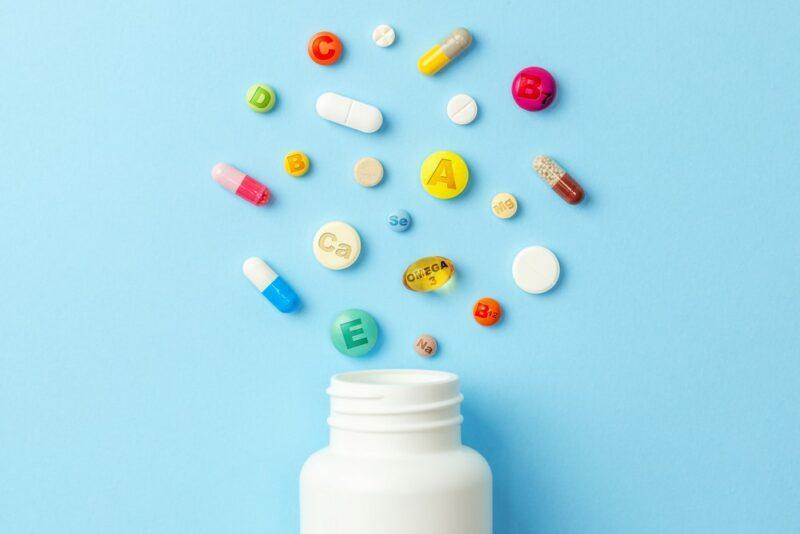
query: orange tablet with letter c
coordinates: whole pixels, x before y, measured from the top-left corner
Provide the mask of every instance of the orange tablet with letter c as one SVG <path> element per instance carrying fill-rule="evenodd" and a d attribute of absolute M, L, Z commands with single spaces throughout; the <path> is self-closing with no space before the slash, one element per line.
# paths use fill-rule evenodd
<path fill-rule="evenodd" d="M 315 33 L 308 42 L 308 55 L 315 63 L 326 66 L 336 63 L 340 58 L 343 50 L 343 46 L 340 40 L 335 34 L 325 31 Z"/>

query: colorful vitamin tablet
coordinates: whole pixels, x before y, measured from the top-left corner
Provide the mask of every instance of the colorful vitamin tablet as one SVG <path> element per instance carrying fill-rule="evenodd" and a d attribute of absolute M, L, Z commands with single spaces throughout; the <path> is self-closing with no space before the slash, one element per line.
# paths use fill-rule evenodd
<path fill-rule="evenodd" d="M 335 123 L 366 133 L 372 133 L 380 129 L 383 121 L 382 115 L 379 109 L 368 104 L 332 92 L 328 92 L 321 95 L 316 102 L 316 111 L 320 117 Z"/>
<path fill-rule="evenodd" d="M 445 285 L 453 277 L 455 270 L 453 262 L 447 258 L 438 256 L 420 258 L 408 266 L 404 273 L 403 282 L 404 286 L 408 289 L 419 292 L 427 292 L 439 289 Z"/>
<path fill-rule="evenodd" d="M 555 80 L 547 70 L 539 67 L 528 67 L 521 70 L 515 77 L 512 83 L 511 88 L 512 97 L 518 106 L 528 111 L 540 111 L 550 106 L 554 100 L 557 92 Z"/>
<path fill-rule="evenodd" d="M 378 46 L 384 48 L 390 46 L 394 43 L 396 36 L 395 30 L 390 26 L 385 24 L 381 24 L 374 29 L 372 33 L 372 41 Z"/>
<path fill-rule="evenodd" d="M 374 348 L 378 340 L 379 332 L 377 323 L 369 313 L 358 309 L 349 309 L 339 314 L 333 322 L 331 329 L 331 337 L 334 347 L 341 353 L 347 356 L 356 357 L 364 356 Z"/>
<path fill-rule="evenodd" d="M 255 257 L 251 257 L 244 262 L 243 267 L 243 273 L 250 281 L 262 294 L 268 300 L 281 312 L 286 313 L 295 311 L 299 306 L 299 298 L 290 285 L 274 272 L 261 258 Z"/>
<path fill-rule="evenodd" d="M 318 262 L 328 269 L 339 270 L 350 267 L 359 257 L 361 250 L 361 241 L 358 232 L 349 224 L 339 221 L 325 223 L 315 234 L 312 245 L 314 254 Z"/>
<path fill-rule="evenodd" d="M 266 205 L 269 201 L 271 196 L 269 189 L 258 181 L 239 170 L 225 163 L 219 163 L 212 168 L 211 174 L 213 179 L 225 188 L 251 203 L 258 206 Z"/>
<path fill-rule="evenodd" d="M 432 336 L 425 334 L 416 338 L 414 346 L 414 350 L 418 355 L 426 358 L 435 356 L 438 349 L 438 341 Z"/>
<path fill-rule="evenodd" d="M 290 175 L 294 177 L 299 177 L 305 175 L 308 171 L 310 167 L 310 162 L 308 157 L 305 153 L 298 151 L 294 151 L 286 154 L 284 158 L 284 170 Z"/>
<path fill-rule="evenodd" d="M 430 76 L 435 74 L 448 64 L 470 46 L 472 42 L 472 37 L 469 31 L 463 28 L 458 28 L 438 44 L 435 45 L 422 56 L 418 61 L 418 69 L 422 74 Z"/>
<path fill-rule="evenodd" d="M 554 287 L 558 280 L 560 272 L 560 265 L 554 253 L 545 247 L 539 246 L 531 246 L 520 251 L 513 260 L 512 275 L 516 285 L 526 292 L 534 294 L 540 294 L 548 291 Z"/>
<path fill-rule="evenodd" d="M 331 65 L 337 62 L 340 58 L 343 50 L 343 46 L 339 38 L 331 32 L 323 31 L 313 35 L 309 41 L 307 49 L 309 57 L 317 64 L 325 66 Z"/>
<path fill-rule="evenodd" d="M 411 216 L 406 210 L 398 209 L 390 213 L 387 219 L 387 223 L 390 228 L 391 229 L 396 232 L 404 232 L 411 226 Z"/>
<path fill-rule="evenodd" d="M 517 213 L 518 206 L 516 198 L 511 194 L 503 192 L 494 196 L 491 202 L 491 209 L 495 216 L 502 219 L 507 219 L 512 217 Z"/>
<path fill-rule="evenodd" d="M 491 326 L 497 323 L 502 316 L 503 312 L 501 305 L 494 299 L 487 297 L 485 297 L 480 299 L 474 304 L 472 312 L 474 318 L 477 323 L 483 326 Z"/>
<path fill-rule="evenodd" d="M 366 157 L 359 160 L 354 167 L 354 174 L 356 182 L 365 187 L 373 187 L 377 185 L 382 181 L 384 174 L 384 169 L 380 161 L 375 158 L 370 157 Z"/>
<path fill-rule="evenodd" d="M 432 196 L 441 199 L 451 199 L 461 194 L 465 189 L 469 180 L 469 172 L 466 162 L 457 154 L 450 151 L 439 151 L 431 154 L 424 160 L 420 172 L 420 180 L 424 189 Z"/>
<path fill-rule="evenodd" d="M 452 122 L 458 125 L 467 125 L 474 121 L 478 112 L 477 104 L 471 96 L 464 94 L 458 94 L 451 98 L 447 105 L 447 115 Z"/>
<path fill-rule="evenodd" d="M 585 194 L 582 188 L 561 166 L 548 156 L 540 155 L 535 158 L 532 163 L 533 168 L 546 183 L 564 200 L 570 204 L 579 204 L 584 198 Z"/>
<path fill-rule="evenodd" d="M 248 106 L 254 111 L 261 113 L 268 112 L 274 107 L 276 100 L 276 96 L 274 90 L 268 85 L 259 83 L 251 86 L 247 93 L 246 98 Z"/>

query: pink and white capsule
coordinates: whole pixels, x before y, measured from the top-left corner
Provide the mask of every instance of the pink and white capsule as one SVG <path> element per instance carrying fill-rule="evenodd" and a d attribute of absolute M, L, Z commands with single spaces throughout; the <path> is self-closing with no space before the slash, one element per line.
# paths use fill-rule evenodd
<path fill-rule="evenodd" d="M 296 310 L 299 306 L 299 298 L 290 285 L 274 272 L 261 258 L 255 257 L 251 257 L 244 262 L 243 267 L 243 273 L 263 296 L 268 300 L 280 311 L 284 313 L 289 313 Z"/>
<path fill-rule="evenodd" d="M 225 163 L 218 163 L 212 169 L 211 174 L 213 179 L 225 188 L 251 203 L 257 206 L 262 206 L 268 203 L 271 195 L 269 189 L 263 184 L 239 170 Z"/>

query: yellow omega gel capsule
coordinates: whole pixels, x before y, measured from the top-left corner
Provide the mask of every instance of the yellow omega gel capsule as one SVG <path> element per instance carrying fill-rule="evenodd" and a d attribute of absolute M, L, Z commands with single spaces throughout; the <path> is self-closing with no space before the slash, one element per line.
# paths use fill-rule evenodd
<path fill-rule="evenodd" d="M 472 37 L 468 30 L 464 28 L 457 28 L 438 44 L 435 45 L 422 56 L 418 61 L 418 70 L 425 75 L 430 76 L 435 74 L 448 64 L 470 46 L 472 42 Z"/>
<path fill-rule="evenodd" d="M 403 282 L 404 286 L 412 291 L 425 292 L 436 290 L 444 286 L 453 277 L 455 270 L 454 264 L 450 259 L 439 256 L 432 256 L 419 259 L 408 266 L 404 273 Z"/>

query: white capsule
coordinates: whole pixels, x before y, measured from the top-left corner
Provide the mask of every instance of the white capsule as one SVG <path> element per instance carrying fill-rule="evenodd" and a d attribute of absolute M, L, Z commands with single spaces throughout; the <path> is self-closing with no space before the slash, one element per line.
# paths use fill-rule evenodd
<path fill-rule="evenodd" d="M 255 257 L 251 257 L 244 262 L 243 267 L 243 273 L 263 296 L 268 300 L 280 311 L 284 313 L 288 313 L 296 310 L 299 305 L 299 298 L 292 288 L 265 263 L 261 258 Z"/>
<path fill-rule="evenodd" d="M 358 130 L 365 133 L 373 133 L 381 128 L 383 120 L 380 110 L 373 106 L 332 92 L 322 93 L 316 102 L 316 111 L 321 118 Z"/>

